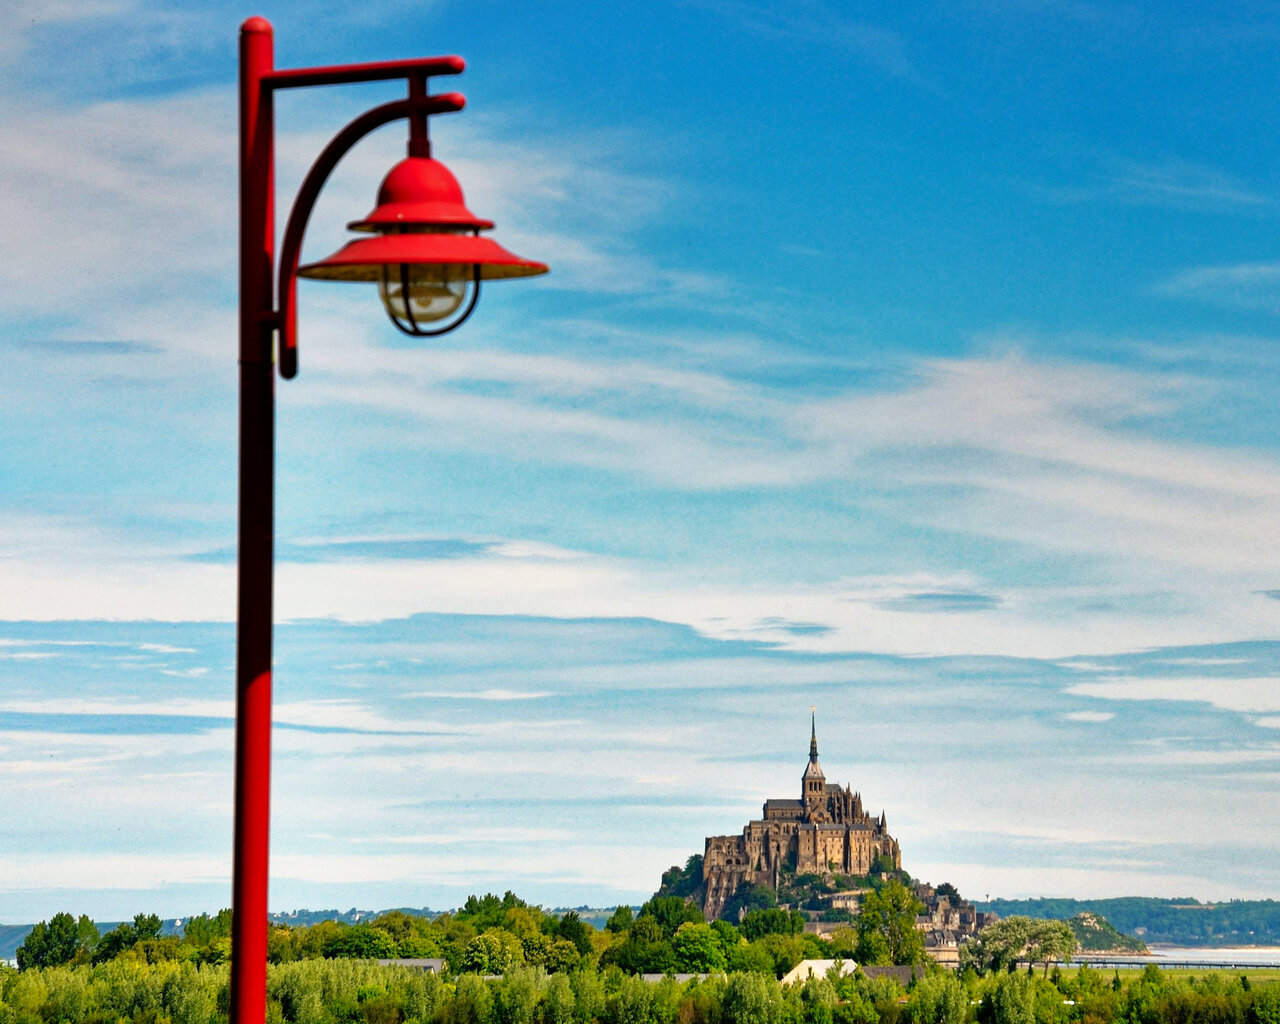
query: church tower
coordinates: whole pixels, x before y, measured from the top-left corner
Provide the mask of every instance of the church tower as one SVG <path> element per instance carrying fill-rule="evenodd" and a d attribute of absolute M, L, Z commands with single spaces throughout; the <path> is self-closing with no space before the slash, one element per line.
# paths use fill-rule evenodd
<path fill-rule="evenodd" d="M 816 711 L 811 707 L 811 739 L 809 757 L 809 762 L 802 777 L 802 800 L 806 819 L 816 811 L 826 808 L 825 776 L 819 763 L 816 736 Z"/>

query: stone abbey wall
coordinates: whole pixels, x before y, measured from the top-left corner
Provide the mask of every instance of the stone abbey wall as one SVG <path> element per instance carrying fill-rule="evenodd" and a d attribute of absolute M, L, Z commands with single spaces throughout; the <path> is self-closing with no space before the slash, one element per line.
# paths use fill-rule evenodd
<path fill-rule="evenodd" d="M 880 854 L 891 858 L 896 869 L 902 865 L 899 844 L 888 832 L 884 813 L 875 819 L 864 811 L 860 795 L 847 786 L 828 785 L 817 759 L 816 724 L 811 736 L 809 763 L 802 776 L 801 799 L 769 799 L 763 806 L 762 818 L 747 823 L 741 835 L 707 837 L 703 861 L 703 910 L 708 921 L 718 918 L 741 885 L 777 885 L 780 870 L 789 869 L 798 874 L 831 874 L 866 875 Z"/>

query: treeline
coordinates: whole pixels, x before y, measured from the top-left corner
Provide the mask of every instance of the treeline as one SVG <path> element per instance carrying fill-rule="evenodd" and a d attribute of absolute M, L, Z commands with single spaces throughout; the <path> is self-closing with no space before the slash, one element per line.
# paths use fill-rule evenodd
<path fill-rule="evenodd" d="M 379 916 L 387 911 L 376 913 L 353 907 L 346 911 L 341 911 L 335 908 L 318 910 L 297 910 L 289 912 L 273 912 L 268 916 L 271 923 L 285 924 L 295 927 L 314 924 L 328 919 L 350 924 L 356 924 L 367 918 Z M 438 912 L 426 907 L 420 908 L 401 907 L 387 909 L 398 909 L 411 916 L 433 916 Z"/>
<path fill-rule="evenodd" d="M 1168 899 L 1128 897 L 1094 900 L 1059 899 L 999 900 L 978 904 L 982 909 L 991 909 L 1003 917 L 1019 915 L 1035 918 L 1066 920 L 1086 912 L 1104 917 L 1120 932 L 1140 935 L 1145 942 L 1195 946 L 1233 945 L 1280 945 L 1280 900 L 1234 901 L 1217 904 L 1202 904 L 1193 899 Z"/>
<path fill-rule="evenodd" d="M 913 925 L 921 906 L 912 893 L 895 880 L 866 895 L 858 919 L 826 939 L 804 933 L 804 915 L 775 907 L 750 910 L 736 926 L 720 920 L 708 925 L 696 904 L 677 896 L 655 896 L 634 913 L 629 905 L 618 907 L 601 930 L 580 919 L 575 910 L 555 915 L 510 893 L 469 898 L 460 909 L 428 919 L 394 910 L 355 925 L 330 920 L 300 927 L 271 923 L 268 928 L 268 961 L 275 964 L 322 959 L 441 958 L 453 973 L 502 974 L 520 966 L 538 967 L 550 974 L 568 973 L 585 966 L 616 967 L 625 974 L 654 973 L 762 972 L 779 978 L 804 959 L 846 958 L 862 964 L 919 964 L 925 961 L 922 936 Z M 90 919 L 63 913 L 37 925 L 16 952 L 19 968 L 97 965 L 122 957 L 153 964 L 170 961 L 216 966 L 230 959 L 232 911 L 189 918 L 181 935 L 162 935 L 160 919 L 146 914 L 100 935 Z"/>
<path fill-rule="evenodd" d="M 155 914 L 139 914 L 130 922 L 121 923 L 103 934 L 88 916 L 81 915 L 78 919 L 67 913 L 56 914 L 49 921 L 36 924 L 15 951 L 19 970 L 35 967 L 53 967 L 71 964 L 101 964 L 126 954 L 150 962 L 165 959 L 201 959 L 197 954 L 218 942 L 223 943 L 220 954 L 211 958 L 210 962 L 220 962 L 229 952 L 231 910 L 223 910 L 217 916 L 200 915 L 189 920 L 185 940 L 174 936 L 161 937 L 163 922 Z"/>
<path fill-rule="evenodd" d="M 539 967 L 515 967 L 499 979 L 466 973 L 450 979 L 401 967 L 381 967 L 370 961 L 332 959 L 275 964 L 268 967 L 266 1024 L 968 1024 L 1191 1024 L 1280 1024 L 1280 983 L 1253 986 L 1247 978 L 1212 973 L 1186 982 L 1164 975 L 1154 964 L 1126 982 L 1089 968 L 1042 977 L 1016 972 L 958 976 L 934 967 L 905 989 L 892 977 L 843 976 L 815 977 L 785 987 L 766 973 L 734 973 L 681 983 L 669 976 L 653 984 L 614 967 L 599 970 L 589 965 L 569 972 L 549 973 Z M 229 971 L 227 965 L 120 957 L 105 963 L 20 970 L 0 968 L 0 1024 L 224 1024 L 228 1021 Z"/>

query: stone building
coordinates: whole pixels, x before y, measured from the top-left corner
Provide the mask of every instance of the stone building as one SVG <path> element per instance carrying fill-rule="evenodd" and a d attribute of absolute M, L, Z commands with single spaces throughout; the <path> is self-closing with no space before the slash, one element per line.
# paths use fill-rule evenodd
<path fill-rule="evenodd" d="M 878 855 L 890 857 L 896 870 L 902 865 L 899 844 L 887 831 L 885 814 L 873 818 L 864 811 L 860 794 L 845 786 L 828 784 L 819 763 L 815 721 L 811 723 L 810 758 L 802 776 L 800 799 L 766 799 L 761 819 L 748 822 L 741 835 L 707 837 L 703 861 L 703 910 L 708 920 L 718 918 L 741 885 L 776 884 L 783 869 L 800 874 L 840 874 L 861 876 L 869 873 Z"/>
<path fill-rule="evenodd" d="M 924 936 L 926 953 L 937 962 L 945 966 L 957 966 L 959 962 L 959 946 L 973 937 L 985 926 L 1000 918 L 995 913 L 978 911 L 972 904 L 957 895 L 942 895 L 928 883 L 916 882 L 913 895 L 924 905 L 924 912 L 916 917 L 915 926 Z"/>

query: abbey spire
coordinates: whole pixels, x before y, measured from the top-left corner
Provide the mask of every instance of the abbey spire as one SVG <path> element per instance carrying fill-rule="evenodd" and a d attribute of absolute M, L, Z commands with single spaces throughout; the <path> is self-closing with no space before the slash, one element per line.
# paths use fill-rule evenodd
<path fill-rule="evenodd" d="M 825 777 L 819 762 L 816 735 L 816 710 L 811 705 L 811 736 L 809 762 L 802 776 L 802 802 L 807 810 L 826 803 L 826 791 Z"/>

